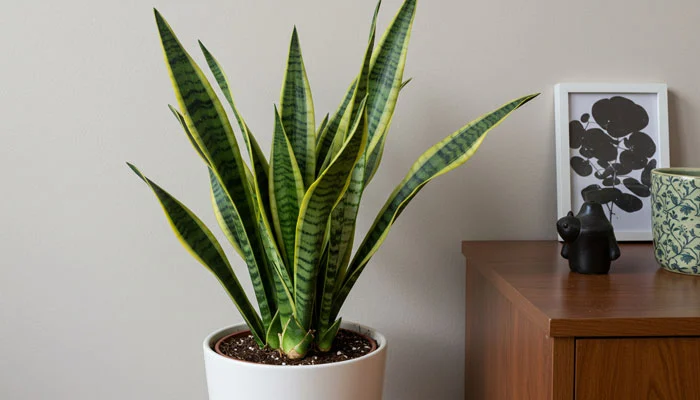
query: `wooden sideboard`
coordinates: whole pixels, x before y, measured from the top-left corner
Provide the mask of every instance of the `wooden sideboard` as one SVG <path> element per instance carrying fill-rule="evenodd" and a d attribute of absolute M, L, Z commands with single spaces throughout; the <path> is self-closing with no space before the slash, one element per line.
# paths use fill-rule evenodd
<path fill-rule="evenodd" d="M 511 400 L 523 399 L 542 400 L 633 400 L 648 399 L 671 400 L 700 400 L 700 277 L 679 275 L 660 269 L 654 260 L 652 244 L 621 244 L 621 258 L 613 262 L 610 275 L 582 275 L 570 272 L 566 261 L 559 256 L 560 244 L 555 241 L 493 241 L 489 242 L 463 242 L 462 249 L 467 261 L 466 368 L 465 385 L 466 400 Z"/>

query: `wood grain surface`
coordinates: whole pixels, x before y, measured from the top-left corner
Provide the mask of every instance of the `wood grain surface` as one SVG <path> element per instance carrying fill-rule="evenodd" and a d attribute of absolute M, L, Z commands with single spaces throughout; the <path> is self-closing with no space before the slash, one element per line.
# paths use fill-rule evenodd
<path fill-rule="evenodd" d="M 467 322 L 465 379 L 467 399 L 486 400 L 552 399 L 552 369 L 553 339 L 546 337 L 542 329 L 495 290 L 476 269 L 468 270 Z M 573 384 L 573 358 L 570 376 Z M 573 343 L 570 351 L 573 357 Z"/>
<path fill-rule="evenodd" d="M 566 261 L 559 256 L 560 244 L 554 241 L 513 242 L 463 242 L 463 252 L 467 260 L 467 302 L 465 386 L 466 399 L 475 400 L 527 399 L 584 400 L 627 399 L 700 400 L 700 299 L 700 278 L 675 274 L 660 269 L 654 259 L 651 244 L 621 244 L 622 257 L 613 263 L 610 275 L 588 276 L 570 272 Z"/>
<path fill-rule="evenodd" d="M 625 338 L 621 339 L 580 339 L 576 341 L 576 400 L 598 400 L 602 399 L 631 400 L 645 399 L 666 400 L 700 400 L 700 380 L 697 375 L 700 370 L 700 338 Z"/>
<path fill-rule="evenodd" d="M 559 256 L 560 244 L 555 241 L 519 241 L 515 242 L 463 242 L 463 252 L 469 264 L 480 270 L 483 275 L 503 295 L 528 315 L 552 337 L 588 336 L 593 337 L 618 336 L 700 336 L 700 277 L 680 275 L 660 269 L 654 258 L 651 244 L 621 244 L 621 258 L 613 263 L 610 275 L 583 275 L 569 272 L 567 261 Z"/>

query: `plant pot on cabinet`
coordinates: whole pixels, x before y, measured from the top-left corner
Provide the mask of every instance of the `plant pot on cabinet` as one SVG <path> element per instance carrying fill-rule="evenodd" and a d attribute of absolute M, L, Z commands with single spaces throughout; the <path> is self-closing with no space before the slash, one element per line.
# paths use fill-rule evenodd
<path fill-rule="evenodd" d="M 250 330 L 245 324 L 240 324 L 211 333 L 204 341 L 203 346 L 209 400 L 260 399 L 311 400 L 382 400 L 382 394 L 387 346 L 386 337 L 372 329 L 355 323 L 342 323 L 341 328 L 364 334 L 377 341 L 377 349 L 363 356 L 350 360 L 318 365 L 287 366 L 258 364 L 234 359 L 217 353 L 214 349 L 216 343 L 221 339 L 232 334 Z"/>

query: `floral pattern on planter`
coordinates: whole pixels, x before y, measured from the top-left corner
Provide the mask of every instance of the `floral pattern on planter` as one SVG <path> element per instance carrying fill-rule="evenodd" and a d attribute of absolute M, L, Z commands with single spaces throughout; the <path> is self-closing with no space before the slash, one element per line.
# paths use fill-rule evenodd
<path fill-rule="evenodd" d="M 658 263 L 664 268 L 670 271 L 687 274 L 700 274 L 700 177 L 687 176 L 658 173 L 655 169 L 652 173 L 652 226 L 655 256 Z"/>

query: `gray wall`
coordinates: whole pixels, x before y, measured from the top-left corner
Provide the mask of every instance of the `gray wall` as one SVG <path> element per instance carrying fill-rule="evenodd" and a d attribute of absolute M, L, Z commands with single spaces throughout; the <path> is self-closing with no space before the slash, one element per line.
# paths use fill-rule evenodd
<path fill-rule="evenodd" d="M 160 50 L 149 1 L 69 1 L 4 2 L 0 16 L 0 109 L 2 113 L 0 224 L 0 398 L 9 400 L 66 399 L 205 399 L 205 387 L 200 342 L 209 331 L 241 320 L 217 282 L 178 245 L 152 195 L 123 164 L 130 159 L 215 226 L 208 199 L 206 174 L 165 106 L 174 100 Z M 555 188 L 552 84 L 561 81 L 668 82 L 670 90 L 672 164 L 699 166 L 700 88 L 698 46 L 700 9 L 695 1 L 599 0 L 572 2 L 557 0 L 423 1 L 419 5 L 406 74 L 415 78 L 399 102 L 381 170 L 366 194 L 358 230 L 364 232 L 390 191 L 418 155 L 465 122 L 517 96 L 541 90 L 544 94 L 494 131 L 468 165 L 435 181 L 413 201 L 356 287 L 344 311 L 345 318 L 375 326 L 391 339 L 386 385 L 387 400 L 463 398 L 464 264 L 459 248 L 461 239 L 554 239 Z M 230 75 L 240 108 L 265 149 L 269 148 L 273 102 L 277 101 L 288 40 L 293 23 L 298 26 L 319 116 L 334 109 L 361 59 L 374 0 L 339 1 L 219 0 L 155 2 L 188 47 L 194 50 L 199 37 L 218 55 Z M 385 0 L 379 27 L 386 26 L 401 0 Z"/>

